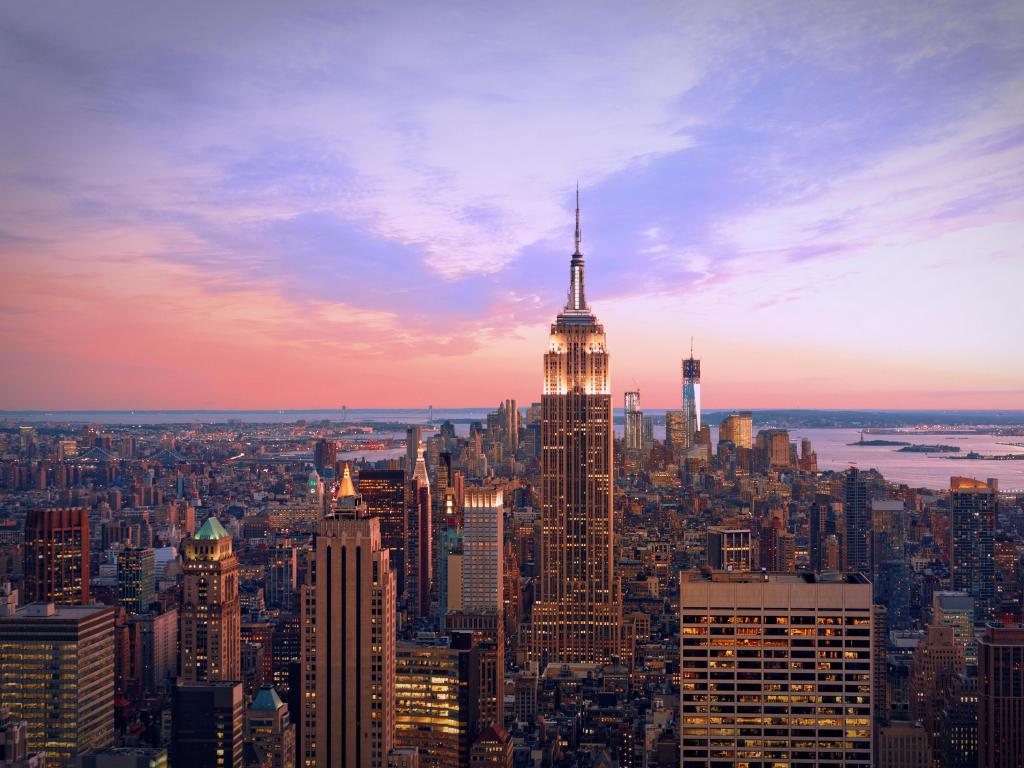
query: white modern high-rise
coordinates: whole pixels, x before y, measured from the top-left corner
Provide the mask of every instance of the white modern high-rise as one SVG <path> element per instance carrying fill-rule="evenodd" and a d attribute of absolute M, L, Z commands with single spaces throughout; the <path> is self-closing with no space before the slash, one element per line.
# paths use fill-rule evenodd
<path fill-rule="evenodd" d="M 503 531 L 503 495 L 501 490 L 477 488 L 466 488 L 464 503 L 463 552 L 463 587 L 462 610 L 469 613 L 484 612 L 501 612 L 503 601 L 502 589 Z"/>

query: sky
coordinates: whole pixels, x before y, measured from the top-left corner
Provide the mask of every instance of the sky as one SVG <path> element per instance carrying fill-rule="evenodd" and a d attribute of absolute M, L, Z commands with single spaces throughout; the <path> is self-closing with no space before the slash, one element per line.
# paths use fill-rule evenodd
<path fill-rule="evenodd" d="M 639 388 L 644 408 L 678 407 L 680 360 L 693 347 L 702 364 L 704 406 L 718 408 L 1024 408 L 1024 5 L 1019 2 L 832 2 L 518 3 L 0 2 L 0 409 L 440 407 L 538 401 L 549 326 L 566 298 L 578 182 L 589 301 L 607 331 L 616 406 L 625 390 Z"/>

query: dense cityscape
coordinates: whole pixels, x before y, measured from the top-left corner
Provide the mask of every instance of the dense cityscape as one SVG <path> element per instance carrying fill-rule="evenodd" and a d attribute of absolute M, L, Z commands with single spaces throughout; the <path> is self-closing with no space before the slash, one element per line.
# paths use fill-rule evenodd
<path fill-rule="evenodd" d="M 666 412 L 661 440 L 636 391 L 626 392 L 618 434 L 604 328 L 587 300 L 578 208 L 566 303 L 551 325 L 548 348 L 536 351 L 544 389 L 527 407 L 505 398 L 485 419 L 468 423 L 374 424 L 334 419 L 277 423 L 106 425 L 5 421 L 0 431 L 0 755 L 2 768 L 230 767 L 553 768 L 837 767 L 1008 768 L 1024 761 L 1024 491 L 952 472 L 947 490 L 909 487 L 868 468 L 820 469 L 813 445 L 740 410 L 722 418 L 715 444 L 701 408 L 701 362 L 692 351 L 680 363 L 680 408 Z"/>

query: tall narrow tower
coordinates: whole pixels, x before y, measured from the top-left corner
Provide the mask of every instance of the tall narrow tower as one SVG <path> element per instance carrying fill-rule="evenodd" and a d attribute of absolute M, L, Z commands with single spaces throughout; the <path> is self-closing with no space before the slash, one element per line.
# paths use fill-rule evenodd
<path fill-rule="evenodd" d="M 614 559 L 614 535 L 611 485 L 613 429 L 609 363 L 604 330 L 586 303 L 584 288 L 584 260 L 580 250 L 579 208 L 577 191 L 576 246 L 570 262 L 570 282 L 567 303 L 552 326 L 544 362 L 541 432 L 542 507 L 539 597 L 533 608 L 533 655 L 542 661 L 605 663 L 620 652 L 621 601 Z"/>
<path fill-rule="evenodd" d="M 240 601 L 238 589 L 238 561 L 233 552 L 231 537 L 215 516 L 210 516 L 193 539 L 186 542 L 183 569 L 183 601 L 181 611 L 181 679 L 186 682 L 208 682 L 237 681 L 241 679 L 240 640 Z"/>
<path fill-rule="evenodd" d="M 693 357 L 692 339 L 690 357 L 682 361 L 682 408 L 684 416 L 685 441 L 687 448 L 694 445 L 697 434 L 701 428 L 700 391 L 700 360 Z"/>
<path fill-rule="evenodd" d="M 367 516 L 367 510 L 353 488 L 347 468 L 334 507 L 321 522 L 302 595 L 302 767 L 326 766 L 386 768 L 395 726 L 395 675 L 396 579 L 390 564 L 390 551 L 382 546 L 379 518 Z"/>

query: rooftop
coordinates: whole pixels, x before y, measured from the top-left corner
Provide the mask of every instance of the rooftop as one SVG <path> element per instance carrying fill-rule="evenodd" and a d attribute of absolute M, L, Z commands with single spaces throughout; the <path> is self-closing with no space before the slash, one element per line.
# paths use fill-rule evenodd
<path fill-rule="evenodd" d="M 195 540 L 216 540 L 226 538 L 230 538 L 230 534 L 226 531 L 220 522 L 215 516 L 210 516 L 204 523 L 195 536 Z"/>

